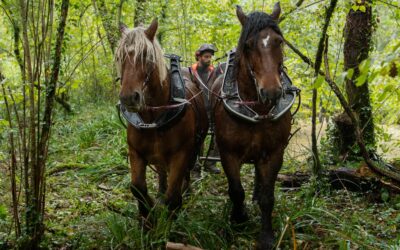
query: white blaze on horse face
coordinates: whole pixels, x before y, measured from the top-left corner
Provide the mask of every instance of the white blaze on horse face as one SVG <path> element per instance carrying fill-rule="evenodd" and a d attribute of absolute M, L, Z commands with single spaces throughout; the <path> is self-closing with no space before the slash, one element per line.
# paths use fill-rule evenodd
<path fill-rule="evenodd" d="M 268 42 L 270 38 L 270 37 L 268 34 L 267 37 L 263 39 L 262 40 L 263 44 L 265 48 L 268 46 Z"/>

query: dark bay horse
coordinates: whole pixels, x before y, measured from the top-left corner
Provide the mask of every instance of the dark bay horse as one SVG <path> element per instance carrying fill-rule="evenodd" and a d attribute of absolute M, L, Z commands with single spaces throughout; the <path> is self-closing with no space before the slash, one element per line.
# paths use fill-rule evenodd
<path fill-rule="evenodd" d="M 131 191 L 137 199 L 140 213 L 143 218 L 147 218 L 154 203 L 148 193 L 146 181 L 146 167 L 150 164 L 154 165 L 159 175 L 159 192 L 164 194 L 164 202 L 172 212 L 180 207 L 182 202 L 182 184 L 188 185 L 189 179 L 189 171 L 194 165 L 200 147 L 206 135 L 208 128 L 208 121 L 203 99 L 200 94 L 200 90 L 188 79 L 184 79 L 186 88 L 186 102 L 181 103 L 186 106 L 178 117 L 165 126 L 158 128 L 138 128 L 129 124 L 127 130 L 127 138 L 129 149 L 129 156 L 131 171 Z M 129 30 L 125 25 L 121 26 L 122 39 L 116 52 L 116 62 L 121 78 L 120 103 L 126 108 L 128 112 L 137 113 L 145 123 L 151 123 L 176 104 L 171 102 L 171 80 L 170 73 L 164 60 L 164 54 L 155 36 L 158 26 L 156 18 L 147 29 L 140 27 Z"/>
<path fill-rule="evenodd" d="M 244 204 L 245 193 L 241 183 L 240 172 L 242 163 L 253 163 L 255 167 L 255 176 L 254 199 L 257 200 L 262 213 L 261 222 L 261 232 L 257 241 L 257 249 L 271 249 L 273 245 L 273 233 L 271 219 L 274 202 L 274 188 L 277 175 L 282 165 L 284 152 L 287 145 L 291 127 L 291 113 L 287 112 L 276 121 L 264 119 L 256 123 L 252 123 L 239 118 L 228 112 L 221 99 L 214 96 L 213 101 L 213 108 L 215 123 L 216 140 L 220 150 L 221 162 L 229 183 L 229 195 L 233 205 L 231 216 L 232 222 L 241 223 L 248 219 Z M 249 102 L 254 104 L 253 109 L 261 114 L 268 113 L 275 104 L 282 94 L 282 84 L 280 79 L 283 61 L 283 37 L 277 23 L 281 8 L 277 2 L 271 15 L 261 12 L 254 12 L 246 15 L 238 5 L 237 10 L 237 16 L 242 26 L 242 29 L 233 66 L 233 74 L 238 87 L 238 91 L 243 102 Z M 221 94 L 221 89 L 223 82 L 223 77 L 219 77 L 215 82 L 212 88 L 213 92 Z"/>

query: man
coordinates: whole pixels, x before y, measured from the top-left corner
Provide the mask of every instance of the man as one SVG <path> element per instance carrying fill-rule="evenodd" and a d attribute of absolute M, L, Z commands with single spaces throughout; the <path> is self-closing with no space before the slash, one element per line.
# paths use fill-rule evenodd
<path fill-rule="evenodd" d="M 192 79 L 203 91 L 203 96 L 205 100 L 206 107 L 209 120 L 212 121 L 212 118 L 210 112 L 210 94 L 209 89 L 211 88 L 212 84 L 216 77 L 220 72 L 216 72 L 215 69 L 211 63 L 212 58 L 214 54 L 217 50 L 215 46 L 211 44 L 202 44 L 195 54 L 196 63 L 189 67 L 189 71 Z M 212 173 L 219 174 L 221 171 L 216 167 L 214 162 L 207 161 L 204 165 L 204 170 Z M 193 171 L 194 178 L 199 178 L 201 174 L 201 165 L 198 161 Z M 212 146 L 210 150 L 209 156 L 215 157 L 218 156 L 218 152 L 216 146 Z M 211 121 L 211 132 L 213 130 L 213 125 Z"/>

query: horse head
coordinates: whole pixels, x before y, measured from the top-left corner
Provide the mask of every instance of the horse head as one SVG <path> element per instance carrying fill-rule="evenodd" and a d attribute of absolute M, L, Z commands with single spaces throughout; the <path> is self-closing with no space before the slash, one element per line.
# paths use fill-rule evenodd
<path fill-rule="evenodd" d="M 240 6 L 237 6 L 236 13 L 239 20 L 242 26 L 242 29 L 237 49 L 239 56 L 238 55 L 239 65 L 238 74 L 242 73 L 247 75 L 246 79 L 251 79 L 255 84 L 257 95 L 263 104 L 275 104 L 282 94 L 281 73 L 283 62 L 283 36 L 277 24 L 278 19 L 281 11 L 279 3 L 276 3 L 271 15 L 261 12 L 253 12 L 247 15 L 243 11 Z"/>
<path fill-rule="evenodd" d="M 146 100 L 151 100 L 147 97 L 154 91 L 163 87 L 163 83 L 167 77 L 167 68 L 164 61 L 162 49 L 155 36 L 158 26 L 158 22 L 155 18 L 147 28 L 141 27 L 137 27 L 130 30 L 123 24 L 119 25 L 122 35 L 115 57 L 117 68 L 121 77 L 121 88 L 119 96 L 121 103 L 131 112 L 137 112 L 142 110 L 146 105 Z"/>

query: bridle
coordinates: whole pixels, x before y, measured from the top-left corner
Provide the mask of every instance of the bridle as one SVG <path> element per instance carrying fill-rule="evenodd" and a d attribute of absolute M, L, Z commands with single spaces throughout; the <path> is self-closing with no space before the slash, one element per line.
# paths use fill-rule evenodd
<path fill-rule="evenodd" d="M 146 76 L 142 84 L 142 90 L 144 90 L 144 89 L 148 84 L 150 80 L 151 76 L 153 73 L 155 69 L 155 67 L 156 66 L 152 65 L 151 70 L 146 70 Z M 120 85 L 122 86 L 123 79 L 122 76 L 124 74 L 120 74 L 122 75 L 116 79 L 120 81 Z"/>
<path fill-rule="evenodd" d="M 260 89 L 259 84 L 255 75 L 253 68 L 249 62 L 247 64 L 247 68 L 251 77 L 253 82 L 256 89 L 257 97 L 257 101 L 250 102 L 246 102 L 247 106 L 249 104 L 255 104 L 260 102 Z M 280 82 L 282 82 L 282 72 L 283 72 L 285 68 L 282 63 L 279 68 Z M 281 89 L 281 95 L 284 96 L 285 92 L 282 87 Z M 275 109 L 275 104 L 271 109 L 273 111 L 274 107 Z"/>
<path fill-rule="evenodd" d="M 176 108 L 183 105 L 190 104 L 193 99 L 197 98 L 203 91 L 202 90 L 198 93 L 194 95 L 189 99 L 188 99 L 176 104 L 171 104 L 159 106 L 152 106 L 144 105 L 146 110 L 154 110 L 152 111 L 160 110 L 164 110 Z M 152 75 L 155 70 L 155 66 L 153 63 L 151 69 L 146 71 L 146 76 L 142 84 L 142 85 L 141 89 L 143 93 L 147 87 L 149 82 Z M 122 87 L 122 76 L 116 79 L 119 80 L 120 80 L 120 84 Z M 169 55 L 165 55 L 165 57 L 169 58 Z"/>

